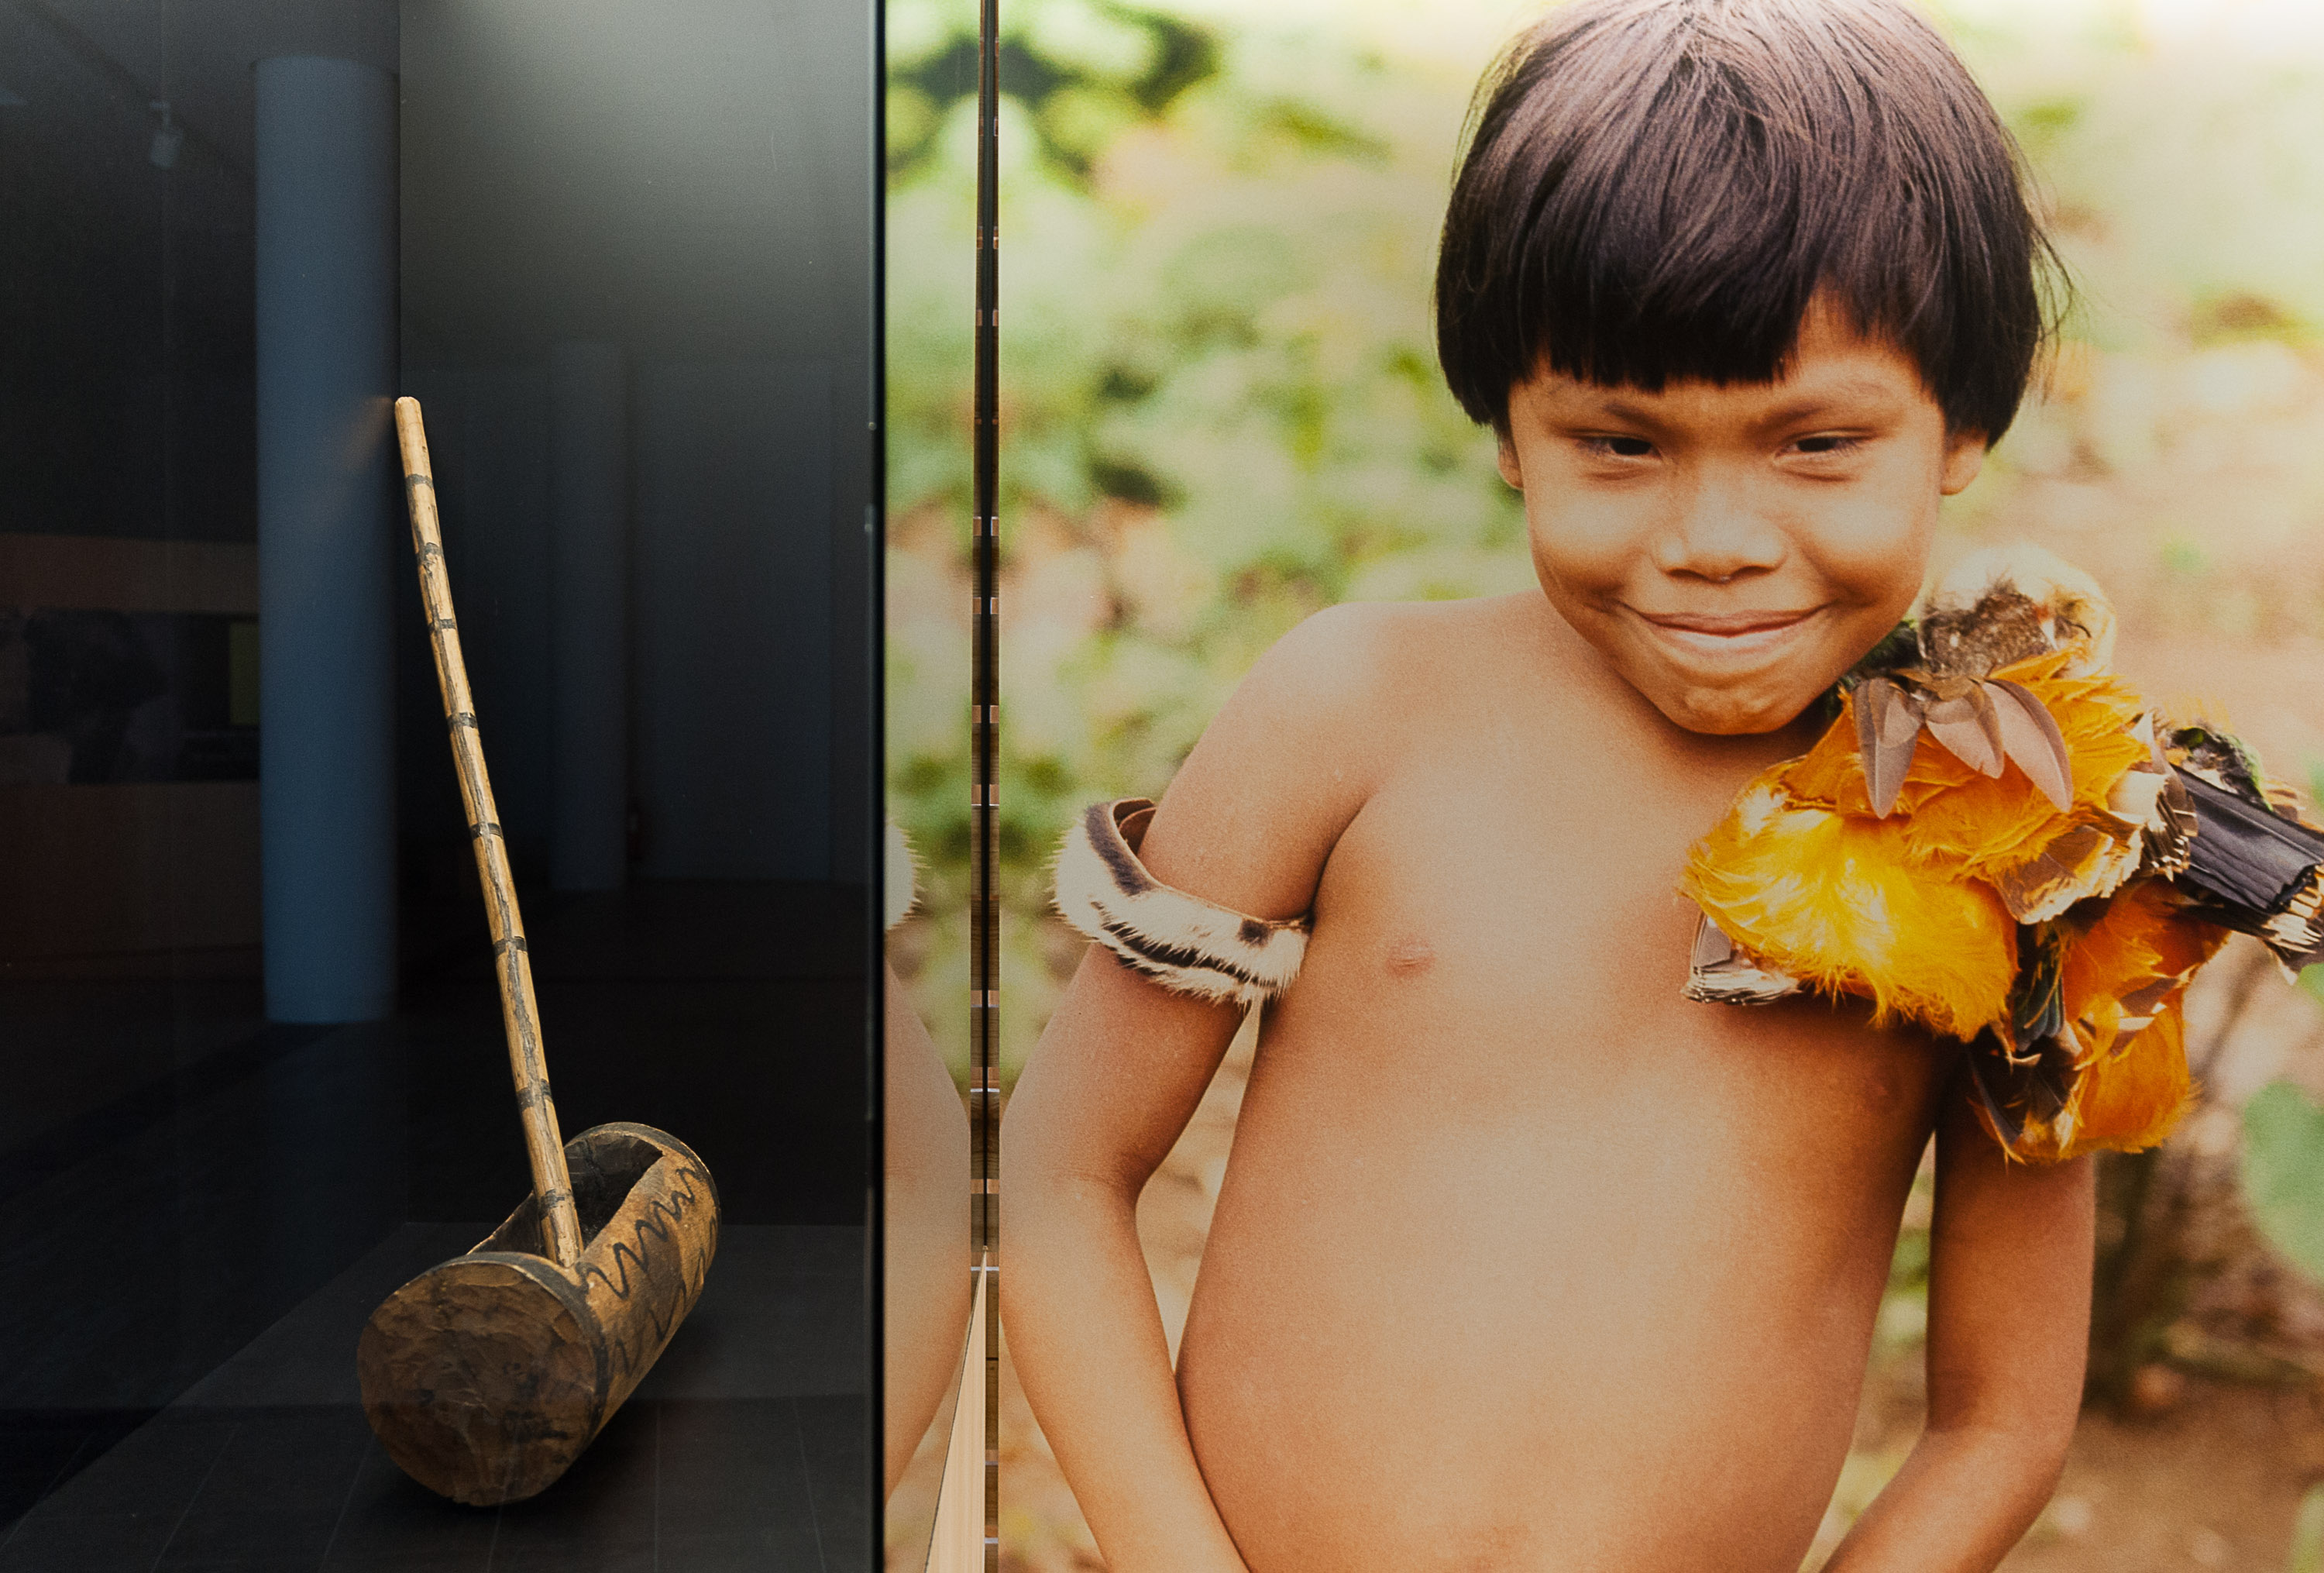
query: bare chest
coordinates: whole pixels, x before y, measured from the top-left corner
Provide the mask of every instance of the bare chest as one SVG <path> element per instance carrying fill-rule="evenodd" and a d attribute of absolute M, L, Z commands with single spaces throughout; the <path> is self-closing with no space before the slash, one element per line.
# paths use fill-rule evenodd
<path fill-rule="evenodd" d="M 1318 892 L 1314 938 L 1301 980 L 1268 1024 L 1255 1097 L 1273 1105 L 1266 1082 L 1280 1083 L 1288 1108 L 1330 1108 L 1351 1129 L 1408 1125 L 1424 1106 L 1465 1139 L 1502 1122 L 1520 1146 L 1572 1152 L 1587 1133 L 1618 1128 L 1699 1143 L 1774 1161 L 1804 1136 L 1888 1154 L 1924 1134 L 1944 1058 L 1923 1043 L 1873 1030 L 1857 1006 L 1806 1000 L 1765 1008 L 1698 1004 L 1681 998 L 1698 911 L 1676 889 L 1688 849 L 1749 773 L 1748 767 L 1676 782 L 1641 761 L 1596 756 L 1526 738 L 1488 738 L 1470 748 L 1428 750 L 1381 786 L 1335 847 Z"/>
<path fill-rule="evenodd" d="M 1415 760 L 1375 794 L 1336 845 L 1319 889 L 1311 962 L 1332 992 L 1351 992 L 1386 1008 L 1410 998 L 1440 1009 L 1452 995 L 1480 994 L 1564 1014 L 1606 1006 L 1627 1012 L 1651 994 L 1674 995 L 1683 980 L 1696 911 L 1676 890 L 1689 846 L 1715 818 L 1724 794 L 1640 781 L 1636 768 L 1525 743 L 1443 751 Z"/>

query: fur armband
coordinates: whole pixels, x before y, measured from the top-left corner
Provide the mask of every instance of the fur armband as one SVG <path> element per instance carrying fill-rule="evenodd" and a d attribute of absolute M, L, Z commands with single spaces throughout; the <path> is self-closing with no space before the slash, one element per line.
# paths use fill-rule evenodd
<path fill-rule="evenodd" d="M 886 820 L 882 867 L 884 930 L 891 930 L 914 909 L 918 900 L 917 863 L 905 833 L 893 819 Z"/>
<path fill-rule="evenodd" d="M 2290 971 L 2324 958 L 2324 832 L 2301 820 L 2287 796 L 2267 788 L 2241 744 L 2208 726 L 2163 724 L 2107 667 L 2114 617 L 2095 583 L 2044 552 L 2020 548 L 1973 557 L 1938 588 L 1928 606 L 1842 680 L 1836 717 L 1812 751 L 1764 772 L 1692 851 L 1682 888 L 1702 909 L 1686 997 L 1705 1002 L 1758 1004 L 1803 989 L 1868 998 L 1879 1017 L 1903 1017 L 1967 1045 L 1968 1082 L 1982 1123 L 2014 1158 L 2054 1162 L 2093 1149 L 2137 1150 L 2162 1141 L 2191 1099 L 2180 1013 L 2185 985 L 2234 930 L 2257 936 Z"/>
<path fill-rule="evenodd" d="M 1079 931 L 1111 951 L 1130 968 L 1175 992 L 1248 1007 L 1277 996 L 1294 982 L 1301 965 L 1309 929 L 1307 920 L 1271 921 L 1250 917 L 1163 884 L 1150 874 L 1137 855 L 1156 805 L 1147 799 L 1127 799 L 1092 805 L 1067 833 L 1056 865 L 1055 899 L 1057 911 Z"/>

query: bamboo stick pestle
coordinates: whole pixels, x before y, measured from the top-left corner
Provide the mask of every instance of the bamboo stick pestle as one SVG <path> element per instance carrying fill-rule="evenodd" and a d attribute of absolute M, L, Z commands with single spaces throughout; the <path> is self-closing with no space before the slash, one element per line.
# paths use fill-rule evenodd
<path fill-rule="evenodd" d="M 580 1260 L 583 1244 L 568 1169 L 548 1078 L 524 930 L 483 754 L 450 595 L 420 406 L 406 395 L 396 400 L 394 411 L 420 582 L 461 792 L 484 893 L 510 1061 L 534 1189 L 542 1222 L 545 1254 L 560 1267 L 572 1270 Z"/>

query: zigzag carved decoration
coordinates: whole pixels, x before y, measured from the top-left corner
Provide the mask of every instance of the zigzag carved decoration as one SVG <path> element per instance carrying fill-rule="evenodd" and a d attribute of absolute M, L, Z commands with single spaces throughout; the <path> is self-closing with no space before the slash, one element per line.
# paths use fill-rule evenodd
<path fill-rule="evenodd" d="M 607 1250 L 603 1236 L 592 1243 L 589 1257 L 581 1263 L 581 1280 L 585 1290 L 593 1279 L 616 1300 L 626 1303 L 641 1286 L 650 1290 L 658 1276 L 648 1259 L 656 1248 L 648 1240 L 668 1245 L 674 1228 L 702 1199 L 696 1182 L 707 1183 L 707 1176 L 692 1165 L 672 1162 L 665 1171 L 669 1180 L 667 1195 L 652 1197 L 632 1220 L 632 1240 L 613 1240 Z M 635 1328 L 629 1337 L 615 1336 L 608 1340 L 616 1368 L 616 1383 L 643 1373 L 640 1356 L 650 1350 L 658 1353 L 676 1326 L 690 1311 L 706 1282 L 706 1256 L 690 1283 L 680 1277 L 674 1300 L 659 1306 L 650 1298 L 641 1305 L 651 1328 Z"/>

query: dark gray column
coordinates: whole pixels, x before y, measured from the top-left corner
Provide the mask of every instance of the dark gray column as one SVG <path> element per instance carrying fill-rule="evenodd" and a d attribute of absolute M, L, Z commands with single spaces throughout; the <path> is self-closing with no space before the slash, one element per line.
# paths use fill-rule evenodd
<path fill-rule="evenodd" d="M 621 889 L 627 871 L 630 514 L 628 382 L 622 349 L 605 342 L 573 341 L 555 346 L 550 364 L 550 615 L 553 669 L 552 884 L 560 892 Z"/>
<path fill-rule="evenodd" d="M 390 410 L 397 374 L 396 116 L 392 78 L 375 68 L 343 59 L 298 56 L 264 59 L 255 66 L 256 374 L 258 414 L 262 835 L 265 992 L 270 1019 L 328 1023 L 383 1018 L 394 1005 L 395 939 L 392 641 L 392 570 L 409 551 L 395 488 Z"/>

